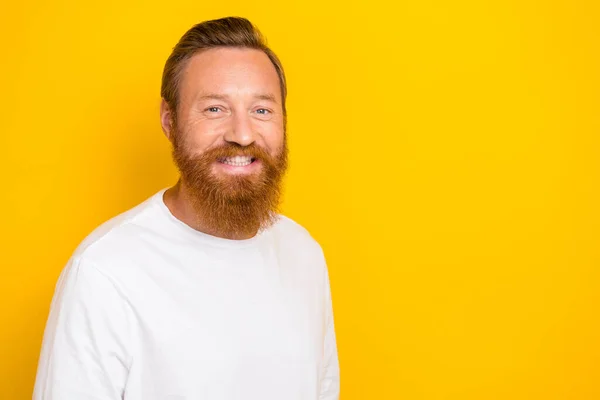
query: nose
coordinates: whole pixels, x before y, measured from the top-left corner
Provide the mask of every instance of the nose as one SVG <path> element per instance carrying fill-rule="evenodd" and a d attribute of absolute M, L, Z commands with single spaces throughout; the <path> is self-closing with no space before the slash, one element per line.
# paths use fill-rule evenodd
<path fill-rule="evenodd" d="M 225 141 L 232 143 L 236 143 L 241 146 L 247 146 L 253 143 L 255 139 L 256 134 L 254 133 L 252 124 L 249 116 L 244 113 L 236 113 L 232 119 L 232 124 L 230 128 L 224 136 Z"/>

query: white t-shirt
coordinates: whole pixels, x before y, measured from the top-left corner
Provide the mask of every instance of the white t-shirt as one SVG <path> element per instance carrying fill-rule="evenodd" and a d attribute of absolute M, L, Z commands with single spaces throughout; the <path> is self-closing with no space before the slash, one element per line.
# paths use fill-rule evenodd
<path fill-rule="evenodd" d="M 75 252 L 59 278 L 46 328 L 33 396 L 34 400 L 332 400 L 339 398 L 339 369 L 327 268 L 321 248 L 305 229 L 282 215 L 275 225 L 247 240 L 230 240 L 207 235 L 193 229 L 174 217 L 164 203 L 162 190 L 143 203 L 102 225 L 86 238 Z"/>

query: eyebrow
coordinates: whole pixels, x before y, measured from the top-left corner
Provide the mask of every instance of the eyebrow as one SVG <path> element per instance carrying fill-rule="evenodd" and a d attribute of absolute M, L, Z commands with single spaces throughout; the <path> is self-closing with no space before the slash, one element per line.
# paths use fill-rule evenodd
<path fill-rule="evenodd" d="M 270 101 L 276 103 L 277 103 L 277 101 L 274 95 L 270 94 L 261 94 L 253 96 L 256 98 L 256 99 Z"/>
<path fill-rule="evenodd" d="M 209 99 L 216 100 L 221 100 L 223 101 L 228 100 L 229 96 L 221 94 L 213 93 L 207 93 L 201 95 L 197 97 L 197 100 L 211 100 Z M 274 103 L 277 103 L 276 97 L 274 95 L 270 94 L 258 94 L 253 96 L 255 99 L 262 100 L 270 101 Z"/>

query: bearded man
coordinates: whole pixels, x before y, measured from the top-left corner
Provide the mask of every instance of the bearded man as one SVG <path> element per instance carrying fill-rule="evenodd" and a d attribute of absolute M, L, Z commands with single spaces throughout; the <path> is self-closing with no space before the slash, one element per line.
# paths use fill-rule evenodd
<path fill-rule="evenodd" d="M 281 181 L 287 166 L 286 127 L 286 83 L 283 69 L 276 55 L 267 47 L 259 31 L 246 19 L 231 17 L 199 23 L 183 35 L 166 63 L 162 83 L 161 126 L 173 147 L 173 158 L 182 176 L 174 187 L 157 192 L 143 203 L 100 226 L 80 244 L 59 278 L 46 327 L 34 393 L 34 400 L 162 400 L 169 399 L 220 400 L 328 400 L 339 399 L 339 369 L 328 275 L 322 249 L 303 227 L 277 213 L 281 192 Z"/>

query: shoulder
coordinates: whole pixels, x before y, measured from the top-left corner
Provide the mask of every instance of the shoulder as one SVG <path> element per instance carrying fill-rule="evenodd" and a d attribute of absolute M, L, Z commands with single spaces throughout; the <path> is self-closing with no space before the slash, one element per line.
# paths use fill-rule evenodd
<path fill-rule="evenodd" d="M 273 231 L 280 245 L 298 252 L 309 254 L 315 257 L 324 258 L 323 251 L 320 244 L 305 227 L 288 217 L 280 214 L 278 221 L 273 227 Z"/>
<path fill-rule="evenodd" d="M 73 260 L 84 260 L 95 265 L 111 264 L 132 254 L 136 254 L 143 245 L 145 237 L 152 234 L 152 224 L 148 222 L 153 218 L 155 205 L 153 196 L 140 204 L 114 217 L 100 225 L 95 229 L 81 242 L 72 255 Z"/>
<path fill-rule="evenodd" d="M 289 217 L 279 214 L 278 222 L 274 226 L 274 231 L 281 236 L 282 236 L 289 240 L 295 240 L 307 245 L 314 247 L 321 247 L 317 241 L 305 227 L 300 224 Z"/>

